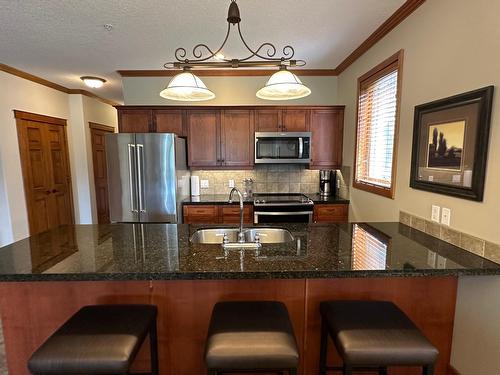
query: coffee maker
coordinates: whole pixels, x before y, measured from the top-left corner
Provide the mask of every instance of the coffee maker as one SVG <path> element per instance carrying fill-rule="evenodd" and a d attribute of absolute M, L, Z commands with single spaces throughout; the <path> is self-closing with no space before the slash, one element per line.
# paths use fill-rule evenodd
<path fill-rule="evenodd" d="M 324 197 L 332 196 L 336 196 L 336 170 L 321 170 L 319 175 L 320 179 L 320 195 Z"/>

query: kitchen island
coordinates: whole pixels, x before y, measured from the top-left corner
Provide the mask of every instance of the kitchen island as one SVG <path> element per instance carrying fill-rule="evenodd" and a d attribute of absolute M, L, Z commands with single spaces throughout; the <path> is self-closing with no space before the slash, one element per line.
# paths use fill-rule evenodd
<path fill-rule="evenodd" d="M 293 224 L 283 226 L 293 234 L 294 240 L 284 244 L 264 244 L 261 249 L 223 250 L 220 245 L 192 244 L 188 239 L 201 226 L 187 225 L 140 224 L 82 225 L 62 227 L 15 243 L 0 249 L 0 304 L 10 374 L 28 374 L 25 363 L 33 350 L 82 305 L 97 303 L 155 303 L 159 309 L 159 338 L 161 374 L 191 375 L 204 373 L 203 347 L 212 307 L 217 301 L 273 299 L 285 302 L 289 310 L 301 352 L 301 374 L 317 374 L 319 353 L 319 301 L 331 299 L 383 299 L 392 301 L 405 311 L 441 352 L 436 374 L 445 374 L 449 363 L 458 276 L 500 274 L 499 265 L 399 223 L 350 223 L 337 225 Z M 138 371 L 147 365 L 147 346 L 138 357 L 135 366 Z M 395 369 L 390 374 L 418 374 L 420 369 Z"/>

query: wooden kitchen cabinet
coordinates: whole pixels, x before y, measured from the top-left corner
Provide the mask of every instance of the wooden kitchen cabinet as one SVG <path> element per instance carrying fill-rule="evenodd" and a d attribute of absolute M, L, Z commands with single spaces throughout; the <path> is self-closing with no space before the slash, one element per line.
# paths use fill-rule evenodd
<path fill-rule="evenodd" d="M 306 109 L 290 109 L 259 109 L 255 111 L 255 124 L 256 131 L 263 132 L 304 132 L 309 131 L 310 125 L 310 110 Z"/>
<path fill-rule="evenodd" d="M 187 224 L 239 224 L 240 216 L 239 217 L 240 211 L 239 205 L 236 204 L 232 205 L 183 205 L 183 222 Z M 249 224 L 253 224 L 253 206 L 249 205 L 244 205 L 244 223 Z"/>
<path fill-rule="evenodd" d="M 318 204 L 314 206 L 314 223 L 339 223 L 348 221 L 348 204 Z"/>
<path fill-rule="evenodd" d="M 153 110 L 153 123 L 154 131 L 158 133 L 174 133 L 179 136 L 185 137 L 187 134 L 184 118 L 185 119 L 185 110 L 170 110 Z"/>
<path fill-rule="evenodd" d="M 216 110 L 188 110 L 186 115 L 187 119 L 188 142 L 188 165 L 192 167 L 216 167 L 221 165 L 220 146 L 220 111 Z"/>
<path fill-rule="evenodd" d="M 152 110 L 148 109 L 122 109 L 118 111 L 118 127 L 120 133 L 147 133 L 153 131 Z"/>
<path fill-rule="evenodd" d="M 325 169 L 327 168 L 337 169 L 342 166 L 343 130 L 344 109 L 342 107 L 331 109 L 315 109 L 311 110 L 311 122 L 312 144 L 311 160 L 310 169 Z"/>
<path fill-rule="evenodd" d="M 221 165 L 229 167 L 252 167 L 254 164 L 254 115 L 253 111 L 247 110 L 224 110 L 222 113 L 220 145 L 221 153 Z"/>

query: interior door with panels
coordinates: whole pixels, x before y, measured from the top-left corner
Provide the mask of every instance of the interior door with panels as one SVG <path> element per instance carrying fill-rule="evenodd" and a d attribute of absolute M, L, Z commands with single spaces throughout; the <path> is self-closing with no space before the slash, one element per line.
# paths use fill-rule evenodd
<path fill-rule="evenodd" d="M 250 110 L 226 110 L 222 112 L 221 135 L 222 165 L 226 166 L 245 167 L 251 167 L 254 163 L 254 113 Z"/>
<path fill-rule="evenodd" d="M 187 110 L 187 116 L 188 144 L 188 165 L 192 167 L 196 167 L 219 166 L 221 163 L 220 148 L 220 111 L 216 110 Z"/>
<path fill-rule="evenodd" d="M 74 223 L 71 183 L 69 167 L 68 150 L 65 125 L 66 120 L 19 111 L 15 111 L 19 146 L 30 233 L 32 235 L 66 224 Z"/>

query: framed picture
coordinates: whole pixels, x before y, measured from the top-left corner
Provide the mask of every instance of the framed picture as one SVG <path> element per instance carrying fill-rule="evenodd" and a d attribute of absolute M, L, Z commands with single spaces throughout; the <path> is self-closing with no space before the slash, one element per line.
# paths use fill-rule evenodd
<path fill-rule="evenodd" d="M 495 87 L 489 86 L 484 88 L 424 104 L 415 107 L 410 186 L 413 188 L 482 202 L 483 197 L 493 93 Z"/>

